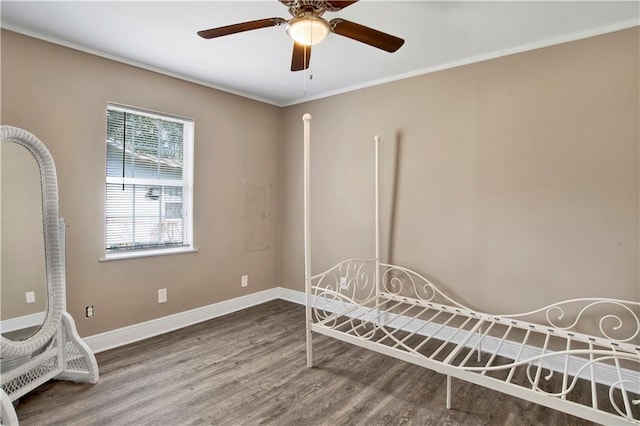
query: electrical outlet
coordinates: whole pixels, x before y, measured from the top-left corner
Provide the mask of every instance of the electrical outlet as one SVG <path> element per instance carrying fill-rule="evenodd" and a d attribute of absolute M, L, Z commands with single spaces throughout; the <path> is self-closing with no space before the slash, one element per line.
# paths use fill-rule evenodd
<path fill-rule="evenodd" d="M 35 292 L 33 291 L 29 291 L 25 293 L 26 299 L 26 303 L 33 303 L 36 301 L 35 296 Z"/>
<path fill-rule="evenodd" d="M 167 301 L 167 289 L 165 288 L 161 288 L 163 289 L 158 289 L 158 303 L 166 303 Z"/>
<path fill-rule="evenodd" d="M 94 316 L 95 312 L 94 313 L 94 308 L 91 304 L 91 306 L 86 306 L 85 310 L 85 314 L 86 318 L 90 318 Z"/>
<path fill-rule="evenodd" d="M 241 287 L 247 287 L 248 285 L 248 275 L 243 275 L 241 278 Z"/>
<path fill-rule="evenodd" d="M 348 285 L 347 278 L 346 276 L 340 278 L 340 289 L 348 290 L 349 286 Z"/>

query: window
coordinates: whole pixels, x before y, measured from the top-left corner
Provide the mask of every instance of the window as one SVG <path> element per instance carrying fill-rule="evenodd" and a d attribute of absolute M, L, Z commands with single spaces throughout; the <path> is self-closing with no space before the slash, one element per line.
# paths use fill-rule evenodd
<path fill-rule="evenodd" d="M 193 121 L 186 119 L 110 104 L 107 111 L 107 140 L 105 226 L 106 259 L 192 250 L 192 207 Z"/>

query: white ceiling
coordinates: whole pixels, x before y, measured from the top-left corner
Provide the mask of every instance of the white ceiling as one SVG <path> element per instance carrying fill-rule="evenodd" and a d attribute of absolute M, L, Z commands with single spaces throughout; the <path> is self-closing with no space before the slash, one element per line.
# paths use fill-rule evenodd
<path fill-rule="evenodd" d="M 387 81 L 539 47 L 640 25 L 640 3 L 636 1 L 501 2 L 413 1 L 385 1 L 363 0 L 338 12 L 324 14 L 328 20 L 338 16 L 404 38 L 407 42 L 398 52 L 391 54 L 334 34 L 313 48 L 310 72 L 290 72 L 292 44 L 283 25 L 207 40 L 195 35 L 199 30 L 270 17 L 290 18 L 287 9 L 276 0 L 191 2 L 187 1 L 112 1 L 108 2 L 54 1 L 37 2 L 1 0 L 1 27 L 65 45 L 281 106 L 289 105 Z"/>

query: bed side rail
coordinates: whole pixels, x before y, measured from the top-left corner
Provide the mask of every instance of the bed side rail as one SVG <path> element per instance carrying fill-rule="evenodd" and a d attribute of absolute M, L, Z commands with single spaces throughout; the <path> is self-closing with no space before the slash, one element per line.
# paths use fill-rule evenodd
<path fill-rule="evenodd" d="M 386 298 L 422 306 L 435 306 L 445 309 L 459 309 L 467 315 L 507 324 L 511 323 L 522 329 L 532 328 L 541 331 L 551 329 L 553 333 L 587 343 L 591 342 L 597 345 L 609 346 L 613 343 L 626 352 L 636 353 L 640 352 L 640 302 L 606 298 L 579 298 L 559 302 L 524 313 L 508 314 L 489 314 L 474 310 L 456 301 L 439 289 L 431 282 L 421 275 L 406 268 L 387 264 L 381 264 L 381 296 Z"/>
<path fill-rule="evenodd" d="M 586 339 L 597 342 L 602 339 L 607 342 L 613 342 L 625 347 L 631 345 L 629 351 L 634 352 L 633 347 L 640 349 L 639 339 L 640 335 L 640 302 L 606 298 L 578 298 L 559 302 L 525 313 L 501 315 L 501 317 L 532 322 L 568 332 Z"/>
<path fill-rule="evenodd" d="M 616 414 L 633 423 L 640 423 L 640 384 L 637 373 L 640 366 L 640 347 L 637 343 L 640 326 L 638 312 L 640 302 L 590 298 L 567 300 L 525 313 L 502 315 L 488 314 L 473 310 L 455 301 L 422 276 L 406 268 L 382 263 L 379 276 L 380 288 L 376 290 L 375 261 L 351 259 L 313 277 L 311 289 L 313 320 L 318 331 L 333 330 L 358 339 L 362 346 L 380 348 L 385 353 L 461 377 L 457 372 L 475 373 L 482 377 L 476 383 L 485 384 L 485 376 L 508 386 L 524 367 L 526 375 L 525 381 L 533 392 L 560 399 L 570 398 L 581 380 L 587 380 L 590 395 L 589 410 L 597 411 L 603 384 L 608 387 L 607 403 Z"/>
<path fill-rule="evenodd" d="M 360 306 L 380 297 L 385 299 L 399 301 L 418 306 L 428 306 L 447 311 L 456 310 L 468 316 L 509 325 L 510 324 L 522 329 L 531 329 L 541 332 L 551 330 L 553 334 L 589 344 L 608 347 L 615 343 L 617 349 L 637 355 L 640 351 L 640 302 L 606 298 L 585 298 L 566 300 L 524 313 L 498 315 L 485 313 L 473 309 L 455 300 L 437 287 L 425 277 L 407 268 L 381 263 L 379 272 L 380 288 L 376 289 L 376 278 L 375 263 L 374 259 L 348 259 L 327 270 L 312 277 L 311 290 L 315 308 L 341 315 L 349 315 Z"/>

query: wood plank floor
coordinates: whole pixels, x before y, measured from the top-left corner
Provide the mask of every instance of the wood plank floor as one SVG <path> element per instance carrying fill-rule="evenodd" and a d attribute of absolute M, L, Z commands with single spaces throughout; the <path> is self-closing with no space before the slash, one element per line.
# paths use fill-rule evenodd
<path fill-rule="evenodd" d="M 101 380 L 95 385 L 52 381 L 24 397 L 16 410 L 21 425 L 253 425 L 390 425 L 409 424 L 432 425 L 587 425 L 592 423 L 455 379 L 453 383 L 453 409 L 445 409 L 446 385 L 445 376 L 398 360 L 321 336 L 315 336 L 315 368 L 305 367 L 304 312 L 303 306 L 277 300 L 137 343 L 97 354 Z"/>

